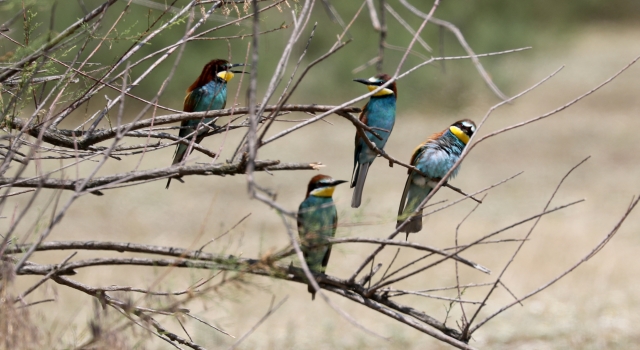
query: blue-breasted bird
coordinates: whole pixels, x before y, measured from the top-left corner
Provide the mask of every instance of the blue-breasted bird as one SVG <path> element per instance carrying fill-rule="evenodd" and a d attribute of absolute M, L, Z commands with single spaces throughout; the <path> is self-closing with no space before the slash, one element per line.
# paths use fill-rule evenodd
<path fill-rule="evenodd" d="M 298 230 L 300 238 L 302 250 L 307 264 L 312 272 L 317 273 L 324 273 L 331 253 L 331 245 L 326 245 L 314 247 L 312 246 L 326 242 L 326 238 L 334 237 L 335 235 L 338 220 L 336 208 L 333 201 L 332 196 L 336 186 L 343 183 L 348 182 L 343 180 L 337 180 L 325 175 L 316 175 L 309 181 L 305 200 L 300 204 L 297 216 Z M 308 285 L 308 290 L 312 295 L 312 301 L 315 297 L 315 292 L 312 286 Z"/>
<path fill-rule="evenodd" d="M 459 159 L 461 153 L 476 129 L 475 122 L 465 119 L 456 122 L 442 132 L 435 133 L 414 150 L 410 163 L 420 171 L 427 175 L 428 179 L 410 169 L 399 206 L 397 228 L 413 213 L 428 195 L 432 189 Z M 422 231 L 422 209 L 399 231 L 409 234 Z M 449 178 L 455 177 L 460 169 L 459 165 L 451 174 Z"/>
<path fill-rule="evenodd" d="M 187 90 L 187 94 L 185 98 L 183 110 L 186 112 L 194 112 L 223 109 L 225 108 L 227 95 L 227 82 L 234 78 L 234 73 L 231 69 L 238 66 L 242 66 L 245 64 L 230 64 L 227 60 L 215 59 L 205 65 L 201 73 L 194 83 Z M 185 138 L 189 141 L 200 124 L 201 120 L 190 120 L 181 122 L 181 127 L 179 133 L 179 138 Z M 187 156 L 188 145 L 180 143 L 176 149 L 172 165 L 182 162 Z M 210 130 L 208 127 L 200 127 L 195 138 L 195 143 L 198 144 L 202 141 L 206 132 Z M 213 127 L 213 118 L 204 118 L 201 123 Z M 170 177 L 165 188 L 168 188 L 172 179 Z"/>
<path fill-rule="evenodd" d="M 367 138 L 373 142 L 379 149 L 383 149 L 389 137 L 395 123 L 396 109 L 397 90 L 395 81 L 372 96 L 369 101 L 364 107 L 359 117 L 360 121 L 373 129 L 376 134 L 380 135 L 382 139 L 377 138 L 369 132 L 365 131 Z M 376 158 L 377 154 L 369 148 L 363 139 L 356 133 L 355 141 L 354 168 L 351 184 L 351 188 L 355 187 L 353 194 L 351 206 L 357 209 L 361 203 L 362 192 L 367 174 L 370 166 Z M 380 74 L 368 79 L 355 79 L 354 81 L 367 85 L 369 90 L 373 91 L 392 78 L 386 74 Z"/>

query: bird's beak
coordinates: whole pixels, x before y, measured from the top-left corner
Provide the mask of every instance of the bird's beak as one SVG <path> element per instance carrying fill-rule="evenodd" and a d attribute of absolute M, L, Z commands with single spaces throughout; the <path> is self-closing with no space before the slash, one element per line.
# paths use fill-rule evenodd
<path fill-rule="evenodd" d="M 334 180 L 331 184 L 331 186 L 336 186 L 340 184 L 348 182 L 349 181 L 341 180 Z"/>
<path fill-rule="evenodd" d="M 354 79 L 353 81 L 361 83 L 366 85 L 370 85 L 373 83 L 367 79 L 362 79 L 358 78 L 360 79 Z"/>
<path fill-rule="evenodd" d="M 249 64 L 239 63 L 235 63 L 237 64 L 231 64 L 230 67 L 231 68 L 245 66 L 249 66 Z M 242 70 L 243 71 L 234 70 L 230 70 L 231 72 L 236 73 L 249 73 Z"/>

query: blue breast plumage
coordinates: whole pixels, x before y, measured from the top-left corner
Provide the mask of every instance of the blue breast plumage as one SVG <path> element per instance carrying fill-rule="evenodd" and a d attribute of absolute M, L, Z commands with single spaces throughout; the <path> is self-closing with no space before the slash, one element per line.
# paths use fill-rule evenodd
<path fill-rule="evenodd" d="M 445 177 L 459 159 L 468 141 L 475 131 L 475 125 L 472 120 L 465 119 L 455 123 L 447 129 L 431 136 L 422 144 L 415 149 L 410 163 L 418 169 L 423 175 L 411 170 L 409 172 L 401 200 L 398 215 L 397 227 L 403 226 L 400 230 L 407 233 L 418 232 L 422 229 L 422 211 L 420 205 L 430 193 L 435 184 Z M 456 176 L 460 168 L 458 167 L 452 171 L 449 180 Z M 408 222 L 404 223 L 409 218 Z"/>
<path fill-rule="evenodd" d="M 445 176 L 446 174 L 458 160 L 465 146 L 466 145 L 448 130 L 435 142 L 427 142 L 419 149 L 412 165 L 432 179 L 439 179 Z M 450 179 L 454 178 L 460 169 L 458 166 L 451 174 Z M 416 173 L 412 173 L 412 176 L 422 176 Z"/>
<path fill-rule="evenodd" d="M 326 242 L 326 238 L 334 237 L 337 223 L 337 210 L 331 197 L 319 197 L 310 195 L 300 204 L 298 214 L 298 223 L 299 233 L 302 239 L 302 246 L 307 263 L 312 271 L 319 273 L 324 272 L 323 261 L 330 246 L 324 246 L 309 248 L 315 244 Z"/>
<path fill-rule="evenodd" d="M 366 136 L 379 148 L 383 149 L 388 140 L 395 123 L 396 109 L 396 99 L 395 95 L 387 95 L 379 97 L 372 97 L 366 106 L 364 113 L 366 117 L 366 124 L 370 127 L 374 128 L 374 130 L 382 139 L 377 138 L 367 131 L 365 131 Z M 358 143 L 356 146 L 356 162 L 362 164 L 372 162 L 376 158 L 377 154 L 368 148 L 364 140 L 358 138 Z"/>
<path fill-rule="evenodd" d="M 226 81 L 216 78 L 205 85 L 191 91 L 185 100 L 185 105 L 188 103 L 193 106 L 193 112 L 224 109 L 226 104 L 227 92 L 227 86 Z M 183 123 L 187 128 L 182 128 L 178 136 L 183 137 L 193 132 L 201 120 L 190 120 Z M 202 123 L 207 124 L 211 122 L 214 118 L 205 118 Z M 202 127 L 198 134 L 206 133 L 207 129 Z"/>

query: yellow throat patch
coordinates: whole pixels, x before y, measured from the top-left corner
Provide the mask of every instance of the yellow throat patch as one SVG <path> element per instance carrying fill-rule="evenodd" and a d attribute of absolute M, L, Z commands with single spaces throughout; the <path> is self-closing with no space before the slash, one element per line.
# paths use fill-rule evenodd
<path fill-rule="evenodd" d="M 470 138 L 467 134 L 466 134 L 459 128 L 455 126 L 451 126 L 450 129 L 451 132 L 466 145 L 468 142 Z"/>
<path fill-rule="evenodd" d="M 383 89 L 373 95 L 373 96 L 377 97 L 387 95 L 393 94 L 393 92 L 392 90 L 387 88 L 383 88 Z M 379 86 L 371 85 L 367 85 L 367 87 L 369 90 L 371 92 L 377 89 L 378 87 Z"/>
<path fill-rule="evenodd" d="M 310 195 L 312 195 L 318 197 L 332 197 L 333 193 L 334 193 L 335 187 L 333 186 L 331 187 L 325 187 L 316 189 L 312 191 L 311 191 Z"/>
<path fill-rule="evenodd" d="M 233 73 L 229 71 L 225 71 L 217 73 L 217 76 L 224 80 L 228 82 L 229 81 L 234 78 L 234 73 Z"/>

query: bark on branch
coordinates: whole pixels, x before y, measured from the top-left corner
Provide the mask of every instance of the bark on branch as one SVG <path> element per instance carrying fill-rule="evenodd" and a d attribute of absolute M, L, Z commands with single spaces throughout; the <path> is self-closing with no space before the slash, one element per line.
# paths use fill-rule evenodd
<path fill-rule="evenodd" d="M 128 124 L 124 124 L 117 128 L 101 129 L 97 129 L 90 133 L 84 131 L 80 131 L 46 128 L 42 130 L 43 126 L 36 124 L 29 124 L 20 118 L 14 117 L 7 123 L 10 128 L 14 129 L 23 130 L 28 134 L 34 137 L 39 137 L 42 133 L 42 140 L 50 144 L 62 147 L 74 149 L 87 149 L 96 144 L 116 137 L 118 133 L 127 132 L 160 125 L 167 124 L 189 120 L 197 120 L 205 118 L 211 118 L 222 117 L 232 115 L 242 115 L 248 113 L 248 107 L 233 108 L 203 112 L 181 113 L 155 117 Z M 326 112 L 336 107 L 334 106 L 310 105 L 285 105 L 278 109 L 282 112 L 299 112 L 318 113 Z M 353 113 L 359 113 L 362 109 L 354 107 L 349 107 L 338 110 L 342 112 Z M 269 112 L 274 110 L 277 106 L 266 106 L 264 112 Z"/>
<path fill-rule="evenodd" d="M 240 161 L 232 164 L 202 164 L 183 166 L 176 166 L 154 169 L 143 171 L 136 171 L 111 175 L 89 179 L 84 189 L 89 190 L 117 184 L 163 179 L 174 177 L 192 175 L 200 175 L 209 176 L 213 175 L 222 176 L 229 175 L 244 174 L 245 170 L 245 162 Z M 82 184 L 86 179 L 82 178 L 74 180 L 67 180 L 47 178 L 14 178 L 0 177 L 0 187 L 7 186 L 29 188 L 37 188 L 41 187 L 46 188 L 70 190 L 75 191 L 77 185 Z M 316 163 L 282 163 L 278 160 L 261 160 L 255 162 L 255 171 L 301 170 L 316 170 L 323 165 Z"/>

